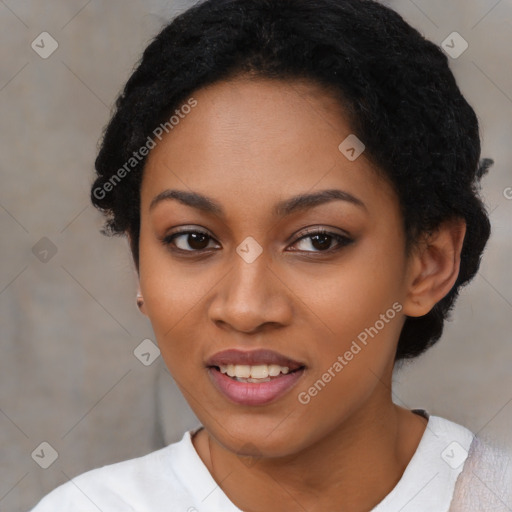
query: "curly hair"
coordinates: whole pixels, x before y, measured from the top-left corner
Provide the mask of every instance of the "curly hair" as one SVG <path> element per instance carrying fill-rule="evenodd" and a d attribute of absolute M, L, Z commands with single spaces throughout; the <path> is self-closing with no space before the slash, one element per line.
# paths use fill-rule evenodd
<path fill-rule="evenodd" d="M 202 87 L 243 74 L 278 80 L 308 79 L 333 93 L 347 113 L 352 131 L 366 146 L 365 155 L 394 187 L 400 202 L 407 253 L 421 235 L 435 230 L 443 221 L 454 218 L 464 218 L 466 229 L 458 277 L 450 292 L 424 316 L 406 318 L 399 339 L 394 361 L 415 358 L 436 343 L 462 286 L 468 283 L 478 271 L 483 250 L 490 234 L 490 224 L 484 204 L 479 196 L 480 180 L 493 162 L 490 158 L 480 160 L 479 126 L 475 112 L 461 94 L 443 51 L 404 21 L 398 13 L 373 0 L 205 0 L 193 6 L 166 25 L 145 50 L 133 73 L 116 101 L 113 115 L 105 130 L 95 165 L 97 175 L 91 190 L 91 201 L 107 216 L 103 234 L 128 234 L 136 267 L 139 263 L 140 187 L 146 157 L 138 154 L 154 131 L 194 91 Z M 133 169 L 126 169 L 126 162 L 131 159 Z"/>

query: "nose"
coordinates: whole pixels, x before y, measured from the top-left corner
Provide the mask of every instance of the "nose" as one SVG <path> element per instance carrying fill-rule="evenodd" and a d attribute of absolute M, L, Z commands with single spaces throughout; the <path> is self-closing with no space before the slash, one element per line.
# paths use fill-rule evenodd
<path fill-rule="evenodd" d="M 262 254 L 255 261 L 248 263 L 235 254 L 233 267 L 221 281 L 216 289 L 216 294 L 210 303 L 209 312 L 210 319 L 220 328 L 233 330 L 249 334 L 258 332 L 270 328 L 277 328 L 290 324 L 293 314 L 293 295 L 278 270 L 270 266 L 267 258 Z"/>

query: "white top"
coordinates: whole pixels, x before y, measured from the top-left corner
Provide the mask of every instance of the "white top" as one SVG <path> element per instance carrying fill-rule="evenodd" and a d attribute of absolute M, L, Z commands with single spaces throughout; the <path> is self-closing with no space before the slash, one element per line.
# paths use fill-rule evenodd
<path fill-rule="evenodd" d="M 228 498 L 214 480 L 193 446 L 191 436 L 195 430 L 185 432 L 181 440 L 144 456 L 95 469 L 82 474 L 57 488 L 42 499 L 31 512 L 128 512 L 242 512 Z M 397 485 L 371 512 L 448 512 L 456 480 L 462 469 L 474 436 L 468 429 L 446 419 L 424 413 L 428 418 L 428 424 L 415 453 Z"/>

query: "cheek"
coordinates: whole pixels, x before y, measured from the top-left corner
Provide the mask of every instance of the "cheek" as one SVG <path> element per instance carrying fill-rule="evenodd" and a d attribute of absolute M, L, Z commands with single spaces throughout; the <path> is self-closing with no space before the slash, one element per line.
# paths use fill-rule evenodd
<path fill-rule="evenodd" d="M 309 317 L 324 334 L 321 338 L 326 346 L 342 349 L 340 345 L 348 343 L 366 328 L 373 326 L 386 311 L 392 308 L 393 304 L 402 300 L 403 291 L 401 286 L 404 262 L 396 250 L 392 252 L 382 245 L 364 240 L 358 247 L 354 247 L 339 263 L 320 267 L 314 272 L 302 272 L 300 278 L 296 274 L 294 290 L 314 314 Z M 389 316 L 396 317 L 394 309 Z M 333 339 L 339 341 L 333 344 Z"/>
<path fill-rule="evenodd" d="M 402 323 L 399 313 L 401 307 L 387 279 L 376 284 L 377 276 L 366 272 L 349 271 L 339 272 L 337 279 L 325 279 L 324 286 L 318 296 L 314 309 L 323 322 L 318 322 L 314 316 L 310 318 L 318 327 L 308 326 L 315 333 L 315 349 L 311 352 L 311 372 L 296 393 L 299 405 L 299 413 L 306 423 L 313 425 L 316 417 L 325 416 L 325 411 L 333 411 L 329 420 L 325 420 L 321 428 L 326 430 L 349 416 L 377 390 L 384 390 L 381 383 L 387 380 L 385 376 L 394 360 L 394 354 Z"/>
<path fill-rule="evenodd" d="M 160 242 L 155 241 L 141 232 L 140 245 L 140 265 L 139 269 L 140 285 L 145 304 L 146 311 L 151 323 L 163 355 L 171 350 L 189 350 L 194 347 L 193 340 L 187 340 L 195 330 L 189 325 L 194 314 L 194 308 L 200 301 L 208 284 L 204 282 L 205 276 L 198 275 L 191 265 L 187 270 L 182 266 L 178 267 L 171 259 L 166 250 L 160 246 Z M 172 342 L 179 339 L 180 343 Z"/>
<path fill-rule="evenodd" d="M 400 314 L 402 297 L 401 280 L 404 262 L 398 250 L 393 250 L 381 241 L 363 243 L 340 263 L 334 266 L 326 266 L 322 272 L 297 281 L 301 283 L 298 295 L 303 297 L 309 311 L 309 320 L 305 320 L 304 329 L 316 331 L 312 370 L 306 386 L 310 386 L 320 379 L 318 386 L 322 391 L 311 390 L 317 407 L 328 406 L 330 401 L 343 399 L 348 404 L 358 396 L 358 400 L 369 393 L 387 370 L 394 359 L 394 352 L 402 325 L 402 318 Z M 309 391 L 303 387 L 301 391 Z"/>

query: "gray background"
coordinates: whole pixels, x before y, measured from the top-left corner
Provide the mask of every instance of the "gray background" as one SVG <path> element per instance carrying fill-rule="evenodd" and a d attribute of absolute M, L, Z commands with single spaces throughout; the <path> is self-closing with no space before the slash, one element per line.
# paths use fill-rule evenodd
<path fill-rule="evenodd" d="M 183 431 L 197 424 L 160 359 L 145 367 L 132 353 L 144 338 L 153 339 L 150 324 L 135 307 L 136 280 L 126 241 L 100 236 L 101 216 L 89 204 L 88 197 L 98 139 L 109 118 L 111 106 L 145 46 L 166 21 L 192 3 L 186 2 L 99 0 L 0 0 L 0 122 L 2 135 L 0 205 L 1 252 L 0 281 L 0 507 L 1 511 L 25 511 L 55 486 L 88 469 L 144 454 L 180 438 Z M 506 0 L 397 0 L 387 2 L 428 38 L 439 44 L 455 30 L 469 42 L 469 49 L 450 62 L 463 93 L 475 109 L 482 125 L 483 153 L 496 161 L 484 183 L 484 195 L 494 229 L 479 274 L 462 294 L 441 342 L 416 362 L 395 374 L 394 401 L 408 407 L 422 407 L 512 448 L 512 346 L 509 333 L 512 326 L 512 277 L 509 266 L 512 253 L 512 200 L 506 198 L 507 187 L 512 187 L 511 158 L 512 73 L 509 52 L 512 45 L 512 3 Z M 44 60 L 30 47 L 33 40 L 45 30 L 58 41 L 58 50 Z M 45 441 L 58 452 L 58 459 L 47 469 L 42 469 L 31 455 Z M 48 249 L 47 262 L 40 261 L 32 249 L 38 243 L 39 252 Z"/>

